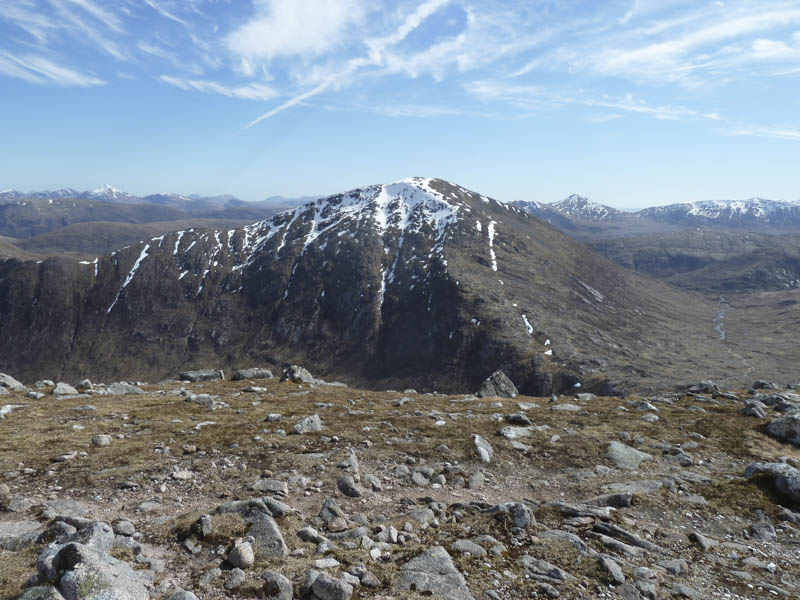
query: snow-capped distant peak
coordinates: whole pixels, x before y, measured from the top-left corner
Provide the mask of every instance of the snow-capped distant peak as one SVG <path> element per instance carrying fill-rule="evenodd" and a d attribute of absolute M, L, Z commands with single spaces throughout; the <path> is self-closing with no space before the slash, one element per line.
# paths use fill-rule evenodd
<path fill-rule="evenodd" d="M 576 217 L 590 219 L 606 218 L 616 216 L 620 211 L 614 208 L 598 203 L 592 201 L 585 197 L 578 194 L 573 194 L 562 200 L 549 205 L 555 210 L 569 217 Z"/>
<path fill-rule="evenodd" d="M 95 195 L 120 195 L 124 193 L 120 190 L 110 185 L 107 184 L 103 186 L 95 189 L 90 192 L 90 194 Z"/>

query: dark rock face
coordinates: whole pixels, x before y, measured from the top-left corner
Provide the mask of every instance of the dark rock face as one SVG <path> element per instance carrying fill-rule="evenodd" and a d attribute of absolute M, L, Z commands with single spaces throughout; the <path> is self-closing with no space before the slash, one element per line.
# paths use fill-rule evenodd
<path fill-rule="evenodd" d="M 705 336 L 685 332 L 693 316 L 682 293 L 638 278 L 599 257 L 527 213 L 440 180 L 414 179 L 387 185 L 373 186 L 318 200 L 246 227 L 227 231 L 184 231 L 171 233 L 83 264 L 57 257 L 38 264 L 11 259 L 0 263 L 0 369 L 23 379 L 36 379 L 42 372 L 64 379 L 136 377 L 154 379 L 197 368 L 231 368 L 246 363 L 274 367 L 294 363 L 312 366 L 315 376 L 338 378 L 355 385 L 416 387 L 450 392 L 474 389 L 490 374 L 501 367 L 525 394 L 542 394 L 569 388 L 582 379 L 585 387 L 599 370 L 626 377 L 652 375 L 649 353 L 673 359 L 672 369 L 697 362 L 676 349 L 672 357 L 667 339 L 676 334 L 702 357 Z M 697 306 L 697 313 L 707 314 L 707 306 Z M 631 346 L 633 340 L 645 340 L 645 345 Z"/>

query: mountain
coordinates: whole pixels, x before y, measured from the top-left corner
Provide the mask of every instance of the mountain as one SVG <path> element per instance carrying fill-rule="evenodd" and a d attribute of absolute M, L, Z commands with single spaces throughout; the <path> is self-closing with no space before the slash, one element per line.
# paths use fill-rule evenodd
<path fill-rule="evenodd" d="M 591 201 L 587 198 L 578 194 L 574 194 L 561 201 L 549 205 L 549 208 L 561 214 L 573 219 L 594 220 L 610 220 L 622 218 L 626 213 L 612 207 Z"/>
<path fill-rule="evenodd" d="M 133 203 L 140 203 L 141 199 L 133 195 L 115 188 L 109 185 L 105 185 L 96 189 L 84 192 L 77 197 L 81 199 L 94 199 L 109 202 L 116 202 L 132 204 Z"/>
<path fill-rule="evenodd" d="M 648 208 L 635 212 L 626 212 L 601 204 L 593 202 L 580 195 L 573 195 L 561 201 L 547 204 L 535 202 L 516 201 L 512 204 L 549 222 L 576 239 L 595 240 L 611 237 L 679 231 L 688 228 L 702 228 L 723 231 L 741 231 L 771 233 L 800 232 L 800 203 L 778 201 L 756 198 L 740 201 L 724 200 L 683 203 Z"/>
<path fill-rule="evenodd" d="M 715 306 L 703 297 L 627 271 L 523 211 L 441 180 L 414 178 L 392 184 L 371 186 L 321 199 L 242 228 L 219 231 L 187 230 L 166 234 L 88 262 L 51 258 L 39 264 L 8 259 L 0 266 L 0 369 L 27 377 L 132 376 L 154 378 L 173 376 L 180 367 L 274 365 L 292 362 L 312 364 L 321 375 L 376 387 L 412 386 L 428 390 L 472 391 L 491 372 L 501 367 L 527 392 L 571 389 L 576 382 L 589 388 L 609 379 L 619 386 L 694 374 L 735 376 L 742 365 L 722 351 L 711 318 Z"/>
<path fill-rule="evenodd" d="M 693 228 L 677 232 L 648 234 L 625 237 L 613 237 L 591 243 L 591 247 L 623 267 L 667 281 L 675 285 L 708 292 L 713 294 L 787 290 L 800 287 L 800 234 L 771 235 L 755 233 L 718 231 L 699 228 Z"/>
<path fill-rule="evenodd" d="M 744 201 L 706 201 L 678 204 L 660 207 L 647 208 L 636 213 L 639 218 L 686 227 L 694 227 L 701 226 L 728 229 L 742 229 L 752 231 L 800 231 L 800 203 L 769 200 L 760 198 L 752 198 Z"/>

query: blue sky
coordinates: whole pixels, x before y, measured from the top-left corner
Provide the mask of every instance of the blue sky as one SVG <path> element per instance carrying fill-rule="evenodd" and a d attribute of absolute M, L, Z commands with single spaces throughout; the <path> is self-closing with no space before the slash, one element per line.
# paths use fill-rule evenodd
<path fill-rule="evenodd" d="M 556 201 L 574 192 L 623 208 L 683 201 L 760 196 L 790 201 L 800 197 L 800 3 L 772 0 L 715 2 L 668 0 L 250 0 L 0 0 L 0 188 L 31 190 L 68 186 L 83 190 L 107 183 L 131 192 L 231 193 L 252 201 L 272 195 L 317 195 L 416 175 L 441 177 L 503 200 Z"/>

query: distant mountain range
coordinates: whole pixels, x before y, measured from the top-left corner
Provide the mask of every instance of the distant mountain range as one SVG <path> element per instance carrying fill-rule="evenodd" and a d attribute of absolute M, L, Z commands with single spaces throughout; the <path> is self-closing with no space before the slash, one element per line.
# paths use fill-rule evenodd
<path fill-rule="evenodd" d="M 313 199 L 313 197 L 303 197 L 295 198 L 279 196 L 271 196 L 261 201 L 252 202 L 244 201 L 233 195 L 227 194 L 212 196 L 205 196 L 198 194 L 191 194 L 187 196 L 173 193 L 158 193 L 141 196 L 134 195 L 109 185 L 105 185 L 98 188 L 81 192 L 70 187 L 43 191 L 23 192 L 13 189 L 8 189 L 0 192 L 0 204 L 14 203 L 26 200 L 63 200 L 67 199 L 94 200 L 111 203 L 134 204 L 149 203 L 180 208 L 196 206 L 201 206 L 220 208 L 246 205 L 251 206 L 268 206 L 274 208 L 291 208 Z"/>
<path fill-rule="evenodd" d="M 743 200 L 720 200 L 683 203 L 647 208 L 634 212 L 628 212 L 595 202 L 576 194 L 558 202 L 548 203 L 517 201 L 510 203 L 549 222 L 573 237 L 584 239 L 665 232 L 698 227 L 716 229 L 776 233 L 800 232 L 800 203 L 754 198 Z"/>

